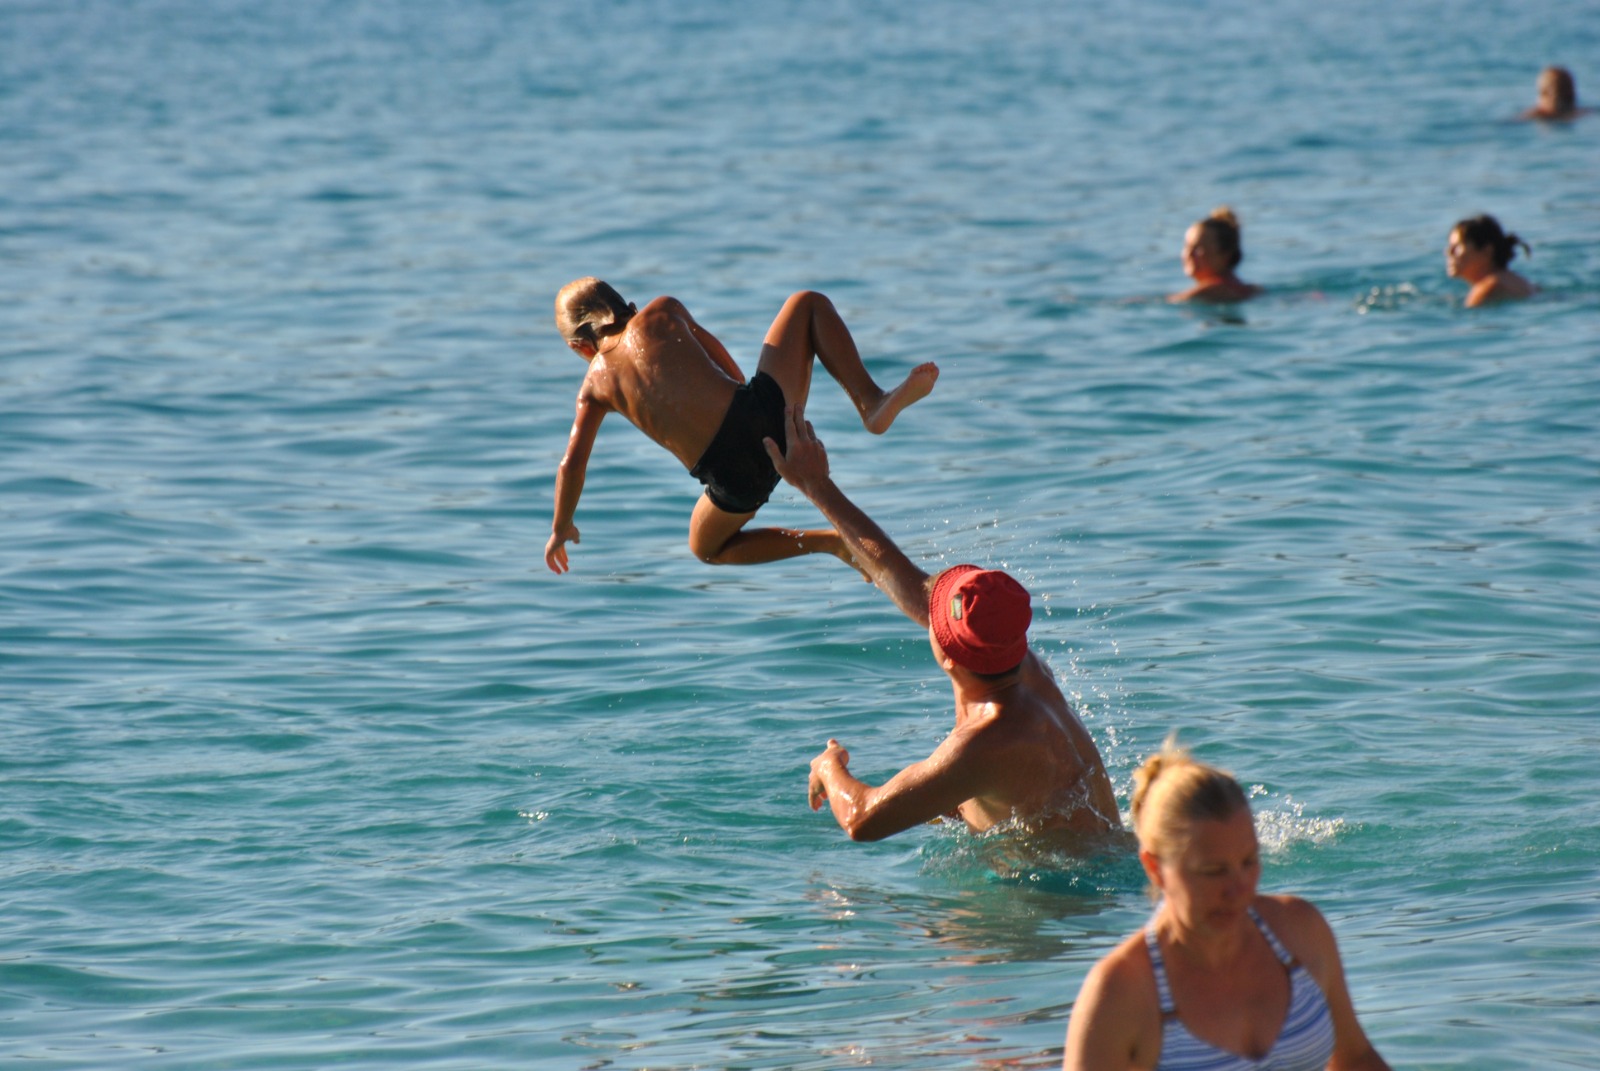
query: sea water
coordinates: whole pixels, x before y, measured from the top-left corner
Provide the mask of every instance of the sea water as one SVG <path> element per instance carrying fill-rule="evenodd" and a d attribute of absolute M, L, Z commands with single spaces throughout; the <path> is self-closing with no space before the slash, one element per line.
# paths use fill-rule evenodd
<path fill-rule="evenodd" d="M 1102 750 L 1125 807 L 1132 770 L 1170 733 L 1250 787 L 1266 852 L 1265 889 L 1310 897 L 1333 923 L 1363 1026 L 1396 1068 L 1600 1066 L 1600 115 L 1559 127 L 1516 122 L 1545 63 L 1571 65 L 1583 100 L 1599 93 L 1600 7 L 1488 3 L 844 3 L 21 0 L 0 7 L 0 1057 L 15 1068 L 1051 1068 L 1085 970 L 1149 912 L 1137 863 L 1115 855 L 1032 869 L 1001 866 L 986 842 L 942 825 L 859 846 L 805 805 L 806 764 L 835 735 L 871 782 L 928 753 L 951 725 L 951 696 L 920 632 L 836 560 L 717 570 L 693 559 L 684 536 L 698 489 L 666 454 L 616 418 L 600 432 L 567 576 L 542 565 L 553 485 L 583 367 L 551 329 L 552 295 L 572 276 L 602 274 L 633 299 L 678 295 L 750 371 L 764 329 L 790 291 L 831 295 L 881 382 L 937 360 L 939 387 L 880 439 L 866 433 L 820 371 L 809 406 L 842 487 L 928 569 L 965 560 L 1012 570 L 1035 594 L 1034 636 Z M 1468 311 L 1441 255 L 1452 223 L 1486 210 L 1528 240 L 1535 301 Z M 1224 202 L 1244 220 L 1244 275 L 1269 295 L 1231 311 L 1169 306 L 1184 228 Z M 811 525 L 814 511 L 782 487 L 762 519 Z"/>

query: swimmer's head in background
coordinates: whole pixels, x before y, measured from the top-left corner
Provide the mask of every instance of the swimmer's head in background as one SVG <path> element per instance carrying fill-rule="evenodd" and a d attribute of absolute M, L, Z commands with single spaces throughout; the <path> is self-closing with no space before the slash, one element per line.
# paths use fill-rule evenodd
<path fill-rule="evenodd" d="M 607 283 L 595 277 L 584 277 L 569 283 L 557 294 L 555 305 L 555 319 L 558 330 L 569 343 L 583 342 L 596 347 L 601 337 L 626 324 L 636 311 L 635 306 L 623 300 L 619 293 Z"/>
<path fill-rule="evenodd" d="M 1568 69 L 1552 65 L 1542 70 L 1538 83 L 1538 114 L 1545 117 L 1562 117 L 1570 114 L 1576 110 L 1577 104 L 1574 78 Z"/>
<path fill-rule="evenodd" d="M 959 666 L 978 674 L 1002 674 L 1016 668 L 1027 654 L 1027 630 L 1033 618 L 1028 590 L 1006 573 L 963 563 L 946 570 L 935 579 L 928 599 L 931 629 L 942 651 Z"/>
<path fill-rule="evenodd" d="M 1497 219 L 1491 215 L 1482 214 L 1457 222 L 1452 229 L 1452 244 L 1456 241 L 1474 249 L 1488 249 L 1496 267 L 1502 269 L 1507 267 L 1516 254 L 1516 246 L 1520 245 L 1531 254 L 1531 250 L 1524 241 L 1515 234 L 1507 234 Z"/>
<path fill-rule="evenodd" d="M 1230 207 L 1225 205 L 1217 208 L 1205 219 L 1198 222 L 1203 238 L 1216 254 L 1221 266 L 1228 270 L 1236 268 L 1242 261 L 1242 227 L 1236 215 Z"/>

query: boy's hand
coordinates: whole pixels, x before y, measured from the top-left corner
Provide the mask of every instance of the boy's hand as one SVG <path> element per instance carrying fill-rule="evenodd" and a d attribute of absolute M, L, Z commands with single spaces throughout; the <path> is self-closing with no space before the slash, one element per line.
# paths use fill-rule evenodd
<path fill-rule="evenodd" d="M 568 554 L 564 544 L 569 541 L 575 543 L 581 542 L 578 527 L 569 523 L 565 528 L 554 531 L 547 542 L 545 549 L 545 562 L 552 572 L 559 574 L 569 571 Z"/>
<path fill-rule="evenodd" d="M 811 424 L 804 419 L 802 408 L 788 404 L 785 409 L 787 448 L 781 453 L 771 438 L 763 438 L 763 444 L 777 471 L 782 478 L 809 496 L 811 488 L 829 479 L 829 466 L 825 448 L 817 437 Z"/>
<path fill-rule="evenodd" d="M 829 738 L 826 750 L 812 760 L 808 785 L 808 795 L 810 806 L 813 811 L 819 810 L 822 805 L 828 798 L 824 780 L 819 768 L 835 762 L 841 770 L 846 770 L 850 755 L 836 740 Z"/>

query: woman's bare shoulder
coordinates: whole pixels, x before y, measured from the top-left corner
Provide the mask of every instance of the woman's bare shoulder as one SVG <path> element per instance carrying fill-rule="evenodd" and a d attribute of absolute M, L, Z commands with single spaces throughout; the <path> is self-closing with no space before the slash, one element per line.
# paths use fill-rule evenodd
<path fill-rule="evenodd" d="M 1314 974 L 1321 975 L 1323 966 L 1331 959 L 1337 960 L 1337 947 L 1331 928 L 1318 908 L 1307 900 L 1289 895 L 1262 895 L 1257 898 L 1256 909 L 1268 926 L 1292 955 L 1310 967 Z"/>
<path fill-rule="evenodd" d="M 1153 969 L 1146 942 L 1145 931 L 1141 928 L 1123 940 L 1096 964 L 1090 973 L 1102 987 L 1113 993 L 1120 999 L 1134 999 L 1147 994 L 1153 1002 L 1156 998 Z"/>

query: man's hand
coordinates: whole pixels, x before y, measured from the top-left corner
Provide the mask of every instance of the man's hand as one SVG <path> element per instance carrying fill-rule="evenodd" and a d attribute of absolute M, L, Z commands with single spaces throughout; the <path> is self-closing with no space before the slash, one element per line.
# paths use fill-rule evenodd
<path fill-rule="evenodd" d="M 829 464 L 824 446 L 817 437 L 811 424 L 804 419 L 802 406 L 786 405 L 785 410 L 787 448 L 781 453 L 771 438 L 763 438 L 763 444 L 777 471 L 781 477 L 809 497 L 812 489 L 829 479 Z"/>
<path fill-rule="evenodd" d="M 836 766 L 841 770 L 846 770 L 850 754 L 835 739 L 830 738 L 827 743 L 827 748 L 811 761 L 808 788 L 810 806 L 813 811 L 818 810 L 828 799 L 826 787 L 822 771 L 824 767 Z"/>
<path fill-rule="evenodd" d="M 564 528 L 553 531 L 545 547 L 545 560 L 548 567 L 558 575 L 569 570 L 567 549 L 564 544 L 569 541 L 573 543 L 581 542 L 578 528 L 572 524 L 568 524 Z"/>

